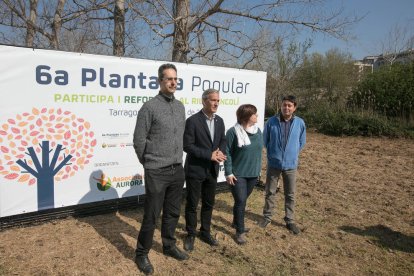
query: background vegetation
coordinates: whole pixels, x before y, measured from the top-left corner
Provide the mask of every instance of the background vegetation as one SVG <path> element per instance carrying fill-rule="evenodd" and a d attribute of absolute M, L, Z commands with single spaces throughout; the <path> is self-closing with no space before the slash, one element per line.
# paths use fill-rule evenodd
<path fill-rule="evenodd" d="M 294 93 L 299 99 L 299 114 L 303 116 L 309 127 L 330 135 L 398 136 L 413 137 L 414 59 L 412 49 L 402 65 L 398 63 L 398 53 L 414 48 L 413 28 L 394 26 L 383 43 L 383 64 L 378 70 L 360 71 L 351 54 L 335 48 L 325 53 L 308 53 L 312 43 L 312 33 L 319 33 L 346 40 L 353 36 L 350 31 L 362 17 L 345 13 L 341 6 L 334 10 L 327 0 L 272 1 L 214 0 L 111 0 L 58 0 L 54 1 L 38 0 L 1 0 L 0 5 L 0 43 L 11 45 L 79 52 L 164 60 L 267 71 L 266 117 L 278 113 L 281 96 Z"/>

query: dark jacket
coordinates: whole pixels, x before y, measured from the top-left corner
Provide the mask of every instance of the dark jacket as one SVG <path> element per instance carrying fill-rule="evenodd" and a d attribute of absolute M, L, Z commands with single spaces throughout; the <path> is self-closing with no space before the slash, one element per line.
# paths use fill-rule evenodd
<path fill-rule="evenodd" d="M 185 164 L 185 171 L 186 177 L 201 179 L 205 178 L 208 170 L 213 166 L 215 175 L 217 178 L 219 171 L 219 163 L 211 161 L 211 153 L 219 148 L 224 154 L 226 147 L 225 128 L 223 119 L 219 116 L 215 115 L 215 121 L 214 140 L 211 139 L 209 130 L 206 122 L 206 118 L 203 112 L 200 111 L 193 115 L 186 120 L 183 143 L 184 145 L 184 150 L 187 154 Z"/>

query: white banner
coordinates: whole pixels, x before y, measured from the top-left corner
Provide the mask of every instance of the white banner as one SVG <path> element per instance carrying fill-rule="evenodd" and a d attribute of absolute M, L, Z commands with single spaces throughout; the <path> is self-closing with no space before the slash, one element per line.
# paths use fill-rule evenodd
<path fill-rule="evenodd" d="M 142 104 L 158 94 L 157 71 L 159 66 L 166 62 L 43 50 L 5 46 L 0 46 L 0 89 L 1 93 L 0 116 L 0 217 L 8 216 L 41 210 L 144 194 L 143 168 L 136 157 L 132 144 L 133 135 L 137 114 Z M 187 118 L 201 109 L 201 94 L 205 89 L 214 88 L 221 92 L 221 100 L 218 113 L 224 119 L 227 130 L 236 123 L 235 111 L 240 104 L 252 103 L 259 109 L 259 127 L 263 129 L 264 104 L 266 85 L 266 72 L 176 63 L 179 80 L 175 96 L 185 104 Z M 225 181 L 222 171 L 218 181 Z"/>

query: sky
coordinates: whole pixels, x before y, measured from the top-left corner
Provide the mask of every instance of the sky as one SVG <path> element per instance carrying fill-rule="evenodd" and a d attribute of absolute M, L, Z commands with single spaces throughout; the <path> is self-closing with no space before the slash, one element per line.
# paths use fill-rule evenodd
<path fill-rule="evenodd" d="M 350 31 L 357 39 L 347 42 L 342 41 L 319 34 L 313 37 L 313 45 L 309 52 L 315 52 L 324 53 L 333 48 L 337 48 L 343 51 L 348 52 L 352 55 L 354 59 L 360 59 L 370 55 L 378 55 L 382 53 L 382 43 L 385 42 L 392 28 L 398 25 L 402 27 L 409 27 L 412 35 L 414 35 L 414 0 L 346 0 L 338 1 L 331 1 L 333 7 L 342 5 L 345 9 L 345 14 L 355 14 L 359 16 L 365 16 Z"/>

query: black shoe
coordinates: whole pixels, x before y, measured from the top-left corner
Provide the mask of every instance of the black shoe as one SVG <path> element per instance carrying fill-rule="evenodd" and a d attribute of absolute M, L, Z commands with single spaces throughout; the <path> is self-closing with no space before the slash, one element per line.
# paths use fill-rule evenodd
<path fill-rule="evenodd" d="M 271 221 L 267 219 L 264 219 L 258 223 L 259 227 L 264 228 L 265 228 L 269 225 Z"/>
<path fill-rule="evenodd" d="M 245 227 L 244 232 L 245 233 L 251 232 L 250 231 L 251 229 L 247 227 Z M 235 229 L 236 229 L 236 225 L 234 224 L 235 223 L 231 224 L 231 227 Z"/>
<path fill-rule="evenodd" d="M 144 274 L 149 275 L 153 274 L 154 270 L 154 269 L 147 255 L 143 255 L 141 256 L 136 256 L 135 258 L 135 262 L 139 269 L 139 270 L 143 272 Z"/>
<path fill-rule="evenodd" d="M 163 248 L 163 254 L 167 256 L 168 256 L 175 258 L 177 260 L 181 261 L 189 259 L 189 256 L 184 252 L 180 250 L 175 246 L 172 247 L 168 249 Z"/>
<path fill-rule="evenodd" d="M 213 238 L 210 234 L 206 235 L 201 234 L 200 236 L 200 240 L 201 240 L 206 243 L 210 245 L 211 246 L 218 246 L 219 244 L 217 240 Z"/>
<path fill-rule="evenodd" d="M 189 235 L 188 234 L 185 238 L 184 243 L 184 250 L 189 251 L 193 251 L 194 247 L 195 236 Z"/>
<path fill-rule="evenodd" d="M 287 223 L 286 225 L 287 229 L 289 229 L 292 233 L 296 235 L 300 233 L 300 229 L 297 227 L 295 223 Z"/>

